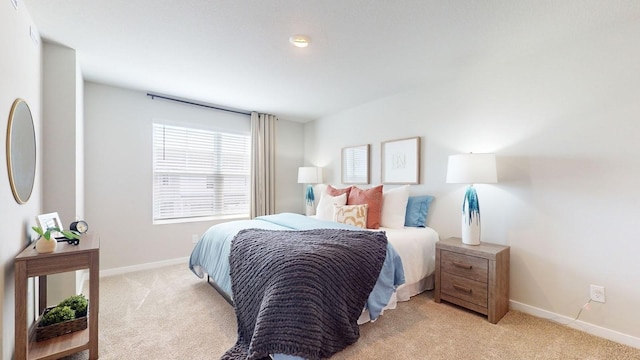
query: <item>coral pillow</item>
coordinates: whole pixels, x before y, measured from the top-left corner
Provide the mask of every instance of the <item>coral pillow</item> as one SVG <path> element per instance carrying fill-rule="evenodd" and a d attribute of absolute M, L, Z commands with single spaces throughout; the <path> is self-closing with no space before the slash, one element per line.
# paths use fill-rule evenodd
<path fill-rule="evenodd" d="M 356 187 L 352 187 L 349 193 L 347 201 L 347 205 L 353 205 L 366 204 L 368 205 L 367 228 L 372 229 L 378 229 L 380 226 L 383 195 L 383 185 L 380 185 L 373 188 L 364 190 Z"/>
<path fill-rule="evenodd" d="M 337 189 L 331 186 L 332 185 L 327 185 L 326 189 L 325 190 L 326 193 L 332 196 L 338 196 L 342 194 L 346 194 L 348 198 L 351 188 L 352 190 L 353 186 L 341 189 Z"/>
<path fill-rule="evenodd" d="M 368 204 L 362 205 L 346 205 L 342 206 L 334 205 L 333 221 L 341 223 L 353 225 L 362 228 L 366 228 L 367 224 L 367 210 Z"/>

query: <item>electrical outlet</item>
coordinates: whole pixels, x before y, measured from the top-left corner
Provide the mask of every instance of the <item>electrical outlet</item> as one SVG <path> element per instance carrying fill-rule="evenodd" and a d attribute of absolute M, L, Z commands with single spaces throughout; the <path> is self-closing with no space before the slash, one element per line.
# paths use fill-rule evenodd
<path fill-rule="evenodd" d="M 192 243 L 194 243 L 194 244 L 198 242 L 198 234 L 192 234 Z"/>
<path fill-rule="evenodd" d="M 605 303 L 605 286 L 590 285 L 590 299 L 597 302 Z"/>

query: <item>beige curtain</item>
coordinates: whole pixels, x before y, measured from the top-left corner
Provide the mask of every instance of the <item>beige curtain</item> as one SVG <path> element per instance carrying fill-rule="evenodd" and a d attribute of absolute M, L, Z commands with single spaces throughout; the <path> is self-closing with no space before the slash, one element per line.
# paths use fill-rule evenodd
<path fill-rule="evenodd" d="M 251 161 L 251 218 L 263 215 L 269 215 L 275 213 L 275 125 L 278 117 L 271 115 L 251 112 L 251 119 L 252 154 Z"/>

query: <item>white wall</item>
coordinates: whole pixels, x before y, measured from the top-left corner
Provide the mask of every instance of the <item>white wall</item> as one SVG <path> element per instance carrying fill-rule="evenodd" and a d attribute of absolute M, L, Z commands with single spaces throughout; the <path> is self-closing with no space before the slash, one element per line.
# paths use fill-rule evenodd
<path fill-rule="evenodd" d="M 304 124 L 297 122 L 293 122 L 282 119 L 279 119 L 276 128 L 277 148 L 276 171 L 276 213 L 287 212 L 291 212 L 303 214 L 305 205 L 303 184 L 297 184 L 297 175 L 298 167 L 305 165 L 303 162 L 304 148 Z"/>
<path fill-rule="evenodd" d="M 464 186 L 445 183 L 447 155 L 469 152 L 495 152 L 498 157 L 499 184 L 477 186 L 482 212 L 484 240 L 511 246 L 511 300 L 573 319 L 588 298 L 590 284 L 606 286 L 606 304 L 595 303 L 580 315 L 580 320 L 617 332 L 640 347 L 640 313 L 636 310 L 640 301 L 640 262 L 640 240 L 637 234 L 640 198 L 640 146 L 638 142 L 640 131 L 640 47 L 638 43 L 640 22 L 611 25 L 597 33 L 587 33 L 569 43 L 553 44 L 533 49 L 529 56 L 494 62 L 478 60 L 458 69 L 455 74 L 445 74 L 420 88 L 359 106 L 306 125 L 305 161 L 325 166 L 325 182 L 336 184 L 340 182 L 340 149 L 345 146 L 369 143 L 372 147 L 372 184 L 380 183 L 380 142 L 414 136 L 422 137 L 421 185 L 412 187 L 412 194 L 431 194 L 435 196 L 428 223 L 443 237 L 460 236 L 460 211 Z"/>
<path fill-rule="evenodd" d="M 86 219 L 91 229 L 99 232 L 101 239 L 101 270 L 105 270 L 163 261 L 189 256 L 193 247 L 192 234 L 201 235 L 214 221 L 158 225 L 152 225 L 152 123 L 155 118 L 185 124 L 210 121 L 212 115 L 227 117 L 226 126 L 238 129 L 250 129 L 249 116 L 226 113 L 163 100 L 153 100 L 143 92 L 124 89 L 87 81 L 85 85 L 85 205 Z M 296 184 L 295 169 L 302 164 L 302 149 L 303 126 L 280 119 L 277 128 L 277 149 L 276 208 L 280 211 L 301 211 L 302 206 L 295 208 L 291 199 L 301 193 L 301 185 Z"/>
<path fill-rule="evenodd" d="M 77 63 L 75 50 L 61 45 L 46 42 L 43 46 L 43 116 L 44 120 L 43 155 L 43 213 L 57 212 L 65 228 L 78 217 L 82 216 L 84 201 L 83 176 L 84 172 L 83 153 L 83 134 L 82 130 L 83 114 L 83 80 Z M 53 274 L 48 279 L 47 306 L 53 306 L 69 296 L 76 294 L 76 273 L 80 274 L 84 271 Z"/>
<path fill-rule="evenodd" d="M 30 26 L 34 25 L 27 9 L 21 4 L 16 10 L 9 1 L 0 1 L 0 48 L 2 52 L 0 60 L 0 120 L 3 140 L 6 136 L 7 123 L 12 103 L 17 98 L 25 99 L 31 110 L 36 131 L 36 142 L 38 149 L 36 180 L 32 195 L 26 204 L 20 205 L 14 200 L 7 175 L 6 154 L 6 146 L 0 146 L 0 213 L 2 217 L 2 225 L 0 229 L 0 302 L 1 305 L 0 320 L 2 324 L 0 351 L 2 359 L 8 360 L 12 358 L 14 350 L 14 304 L 14 280 L 13 259 L 30 242 L 30 234 L 34 234 L 29 228 L 35 224 L 35 216 L 40 213 L 42 204 L 42 158 L 41 75 L 41 45 L 33 43 L 30 37 Z"/>

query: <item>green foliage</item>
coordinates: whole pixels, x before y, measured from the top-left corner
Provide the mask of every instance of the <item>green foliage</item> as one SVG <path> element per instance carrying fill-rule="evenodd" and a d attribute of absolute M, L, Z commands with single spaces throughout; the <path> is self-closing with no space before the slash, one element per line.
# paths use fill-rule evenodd
<path fill-rule="evenodd" d="M 68 239 L 80 239 L 79 235 L 71 231 L 65 231 L 61 230 L 57 227 L 54 227 L 48 228 L 45 232 L 41 227 L 37 226 L 32 226 L 32 229 L 42 237 L 43 237 L 48 240 L 51 240 L 51 236 L 52 232 L 58 232 L 62 234 Z"/>
<path fill-rule="evenodd" d="M 87 315 L 88 301 L 84 295 L 80 294 L 81 295 L 75 295 L 67 298 L 62 301 L 58 306 L 67 306 L 74 310 L 76 317 L 83 317 Z"/>
<path fill-rule="evenodd" d="M 58 323 L 75 319 L 76 314 L 75 311 L 68 306 L 56 306 L 45 314 L 43 316 L 40 322 L 40 326 L 46 326 Z"/>
<path fill-rule="evenodd" d="M 41 318 L 39 326 L 46 326 L 87 316 L 88 304 L 88 299 L 82 294 L 71 296 L 58 303 L 58 305 L 47 312 Z"/>

